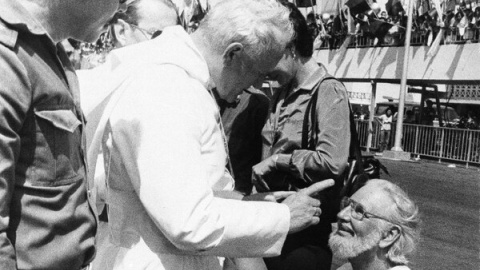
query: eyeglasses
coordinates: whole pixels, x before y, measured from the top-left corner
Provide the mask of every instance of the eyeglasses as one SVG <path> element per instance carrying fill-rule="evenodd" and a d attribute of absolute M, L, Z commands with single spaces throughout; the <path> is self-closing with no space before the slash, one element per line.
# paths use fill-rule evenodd
<path fill-rule="evenodd" d="M 125 4 L 129 5 L 138 0 L 119 0 L 119 4 Z"/>
<path fill-rule="evenodd" d="M 134 28 L 138 29 L 147 39 L 153 39 L 162 34 L 162 30 L 148 30 L 140 27 L 134 24 L 130 23 L 127 23 Z M 149 38 L 147 35 L 147 33 L 150 36 Z"/>
<path fill-rule="evenodd" d="M 350 210 L 351 217 L 360 221 L 364 218 L 376 218 L 384 220 L 396 225 L 399 225 L 386 218 L 366 211 L 364 206 L 361 204 L 353 200 L 348 197 L 343 197 L 341 201 L 341 206 L 340 206 L 342 210 L 349 206 L 351 211 Z"/>

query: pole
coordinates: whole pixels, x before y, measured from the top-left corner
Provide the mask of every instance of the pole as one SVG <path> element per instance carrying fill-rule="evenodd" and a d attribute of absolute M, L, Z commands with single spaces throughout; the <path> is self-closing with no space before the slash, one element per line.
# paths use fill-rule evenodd
<path fill-rule="evenodd" d="M 367 149 L 366 147 L 367 152 L 370 152 L 370 148 L 372 147 L 373 127 L 373 122 L 372 124 L 374 117 L 376 100 L 376 87 L 377 83 L 373 80 L 371 82 L 372 89 L 371 87 L 371 95 L 370 99 L 371 99 L 369 114 L 368 125 L 368 132 L 367 145 Z"/>
<path fill-rule="evenodd" d="M 423 85 L 422 87 L 421 98 L 419 114 L 419 119 L 417 124 L 424 124 L 424 118 L 423 120 L 424 110 L 425 99 L 426 91 L 426 87 Z"/>
<path fill-rule="evenodd" d="M 413 0 L 409 0 L 407 17 L 408 16 L 406 33 L 404 59 L 400 90 L 399 99 L 399 106 L 397 116 L 396 130 L 394 147 L 390 150 L 394 151 L 398 151 L 402 152 L 401 143 L 402 136 L 403 132 L 403 123 L 404 107 L 406 92 L 406 84 L 407 80 L 408 66 L 410 47 L 411 34 L 412 24 L 413 18 L 412 20 L 414 2 Z"/>
<path fill-rule="evenodd" d="M 434 89 L 436 104 L 438 118 L 439 122 L 439 126 L 442 127 L 444 126 L 443 121 L 443 116 L 442 114 L 446 112 L 446 108 L 445 106 L 445 110 L 442 110 L 440 103 L 439 97 L 438 94 L 438 86 L 436 85 L 433 86 Z"/>

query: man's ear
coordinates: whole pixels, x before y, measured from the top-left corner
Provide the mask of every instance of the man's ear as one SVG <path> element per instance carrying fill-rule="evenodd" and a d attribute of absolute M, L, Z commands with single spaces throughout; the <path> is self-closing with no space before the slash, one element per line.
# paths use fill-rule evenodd
<path fill-rule="evenodd" d="M 391 246 L 400 237 L 401 231 L 400 227 L 398 225 L 394 225 L 387 231 L 382 234 L 382 238 L 380 242 L 379 243 L 379 247 L 381 248 L 385 248 Z"/>
<path fill-rule="evenodd" d="M 244 47 L 241 43 L 235 42 L 228 45 L 223 54 L 223 59 L 226 67 L 227 66 L 231 66 L 235 61 L 239 61 L 240 59 L 241 54 L 243 53 Z"/>
<path fill-rule="evenodd" d="M 123 20 L 122 19 L 118 19 L 117 22 L 112 25 L 112 26 L 114 33 L 116 43 L 117 43 L 122 47 L 126 45 L 127 41 L 126 33 L 132 30 L 129 24 Z"/>

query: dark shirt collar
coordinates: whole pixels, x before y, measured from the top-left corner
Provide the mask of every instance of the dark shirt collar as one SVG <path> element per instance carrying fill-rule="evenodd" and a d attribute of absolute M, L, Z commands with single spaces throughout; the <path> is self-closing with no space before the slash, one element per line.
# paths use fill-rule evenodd
<path fill-rule="evenodd" d="M 292 92 L 295 92 L 301 89 L 304 90 L 308 91 L 312 90 L 317 83 L 327 74 L 327 72 L 325 68 L 322 64 L 319 64 L 316 68 L 308 70 L 308 75 L 307 75 L 305 80 L 297 83 L 299 84 L 294 88 L 293 87 Z"/>
<path fill-rule="evenodd" d="M 235 101 L 231 102 L 229 102 L 224 99 L 223 99 L 220 97 L 216 88 L 212 88 L 211 91 L 213 94 L 216 102 L 219 107 L 221 114 L 227 108 L 236 108 L 240 100 L 239 96 Z"/>
<path fill-rule="evenodd" d="M 19 3 L 15 0 L 0 0 L 0 16 L 1 20 L 15 28 L 23 31 L 27 31 L 33 34 L 38 35 L 45 35 L 49 36 L 46 31 L 39 22 L 35 20 L 31 14 Z"/>

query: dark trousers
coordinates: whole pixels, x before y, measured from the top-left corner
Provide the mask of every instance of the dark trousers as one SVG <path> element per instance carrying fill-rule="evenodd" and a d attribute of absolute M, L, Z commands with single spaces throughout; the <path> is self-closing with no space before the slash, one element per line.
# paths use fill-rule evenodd
<path fill-rule="evenodd" d="M 382 152 L 385 150 L 389 150 L 390 142 L 390 138 L 391 130 L 383 130 L 381 131 L 380 146 L 380 152 Z"/>
<path fill-rule="evenodd" d="M 280 256 L 264 259 L 267 266 L 268 270 L 330 270 L 332 262 L 332 253 L 328 245 L 328 237 L 331 231 L 331 224 L 328 222 L 321 222 L 320 224 L 311 227 L 301 232 L 289 235 L 288 235 Z"/>

